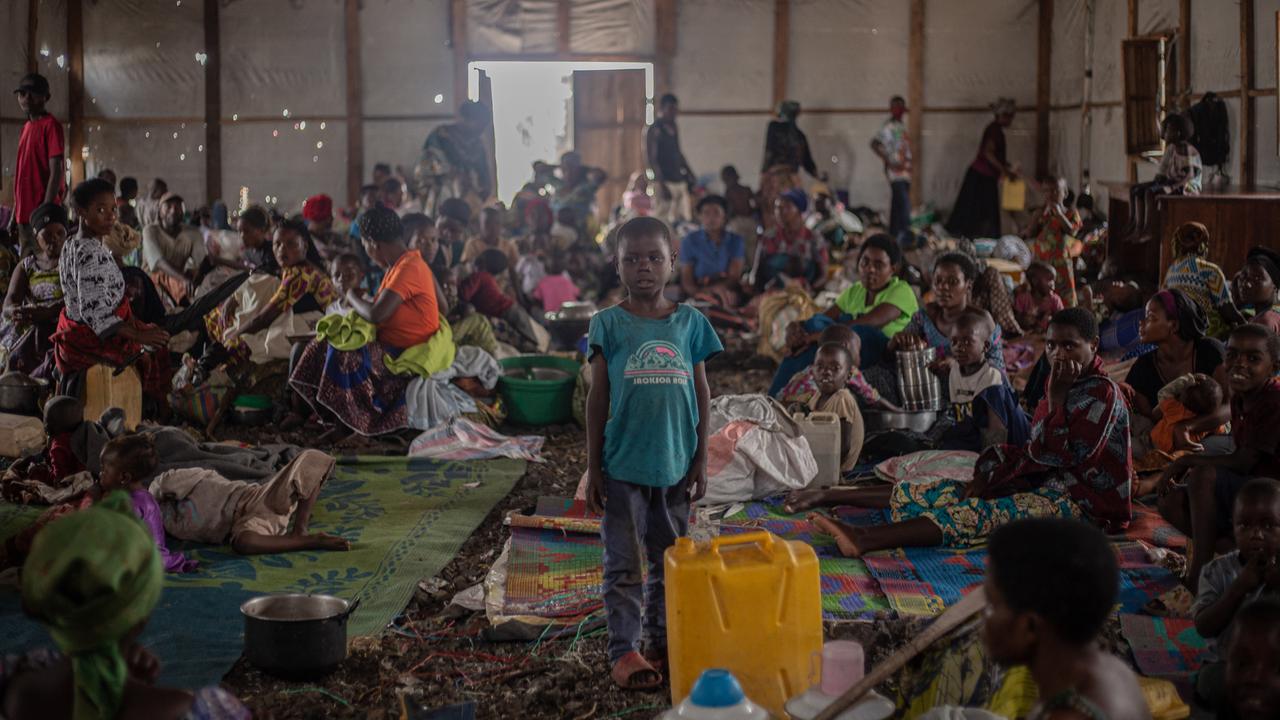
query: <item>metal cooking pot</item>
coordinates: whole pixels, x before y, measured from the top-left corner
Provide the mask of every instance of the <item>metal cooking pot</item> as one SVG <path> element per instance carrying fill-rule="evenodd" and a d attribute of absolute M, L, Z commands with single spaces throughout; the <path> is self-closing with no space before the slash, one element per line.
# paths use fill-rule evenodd
<path fill-rule="evenodd" d="M 865 431 L 869 433 L 891 430 L 909 430 L 920 433 L 926 433 L 936 421 L 938 413 L 934 411 L 908 412 L 896 412 L 871 410 L 863 413 Z"/>
<path fill-rule="evenodd" d="M 39 398 L 41 387 L 38 382 L 26 374 L 18 371 L 9 371 L 0 376 L 0 412 L 27 415 L 39 415 Z"/>
<path fill-rule="evenodd" d="M 347 620 L 360 604 L 328 595 L 282 594 L 256 597 L 244 602 L 240 608 L 245 620 L 245 656 L 253 664 L 265 672 L 287 679 L 311 679 L 332 671 L 347 657 Z"/>

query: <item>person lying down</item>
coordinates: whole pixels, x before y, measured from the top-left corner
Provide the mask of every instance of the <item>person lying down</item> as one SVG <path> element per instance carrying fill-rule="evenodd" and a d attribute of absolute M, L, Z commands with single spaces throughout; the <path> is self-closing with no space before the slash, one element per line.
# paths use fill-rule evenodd
<path fill-rule="evenodd" d="M 1034 414 L 1029 442 L 1022 446 L 1002 445 L 989 448 L 977 459 L 973 480 L 967 483 L 948 480 L 909 482 L 866 488 L 835 488 L 823 491 L 797 491 L 789 495 L 784 506 L 790 512 L 800 512 L 821 505 L 846 505 L 890 509 L 893 521 L 890 525 L 856 528 L 815 512 L 808 516 L 816 529 L 834 536 L 843 555 L 857 558 L 868 552 L 910 546 L 966 547 L 981 544 L 996 528 L 1018 519 L 1050 516 L 1086 519 L 1112 532 L 1126 528 L 1131 518 L 1130 488 L 1133 475 L 1128 408 L 1120 387 L 1107 376 L 1096 353 L 1099 338 L 1096 318 L 1085 309 L 1071 308 L 1053 315 L 1046 340 L 1046 352 L 1053 365 L 1046 392 Z"/>

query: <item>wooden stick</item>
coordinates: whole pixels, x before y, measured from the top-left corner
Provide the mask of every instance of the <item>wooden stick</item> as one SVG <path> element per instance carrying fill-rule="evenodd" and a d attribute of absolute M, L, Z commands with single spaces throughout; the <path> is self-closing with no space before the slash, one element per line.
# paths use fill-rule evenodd
<path fill-rule="evenodd" d="M 922 193 L 922 174 L 924 149 L 922 142 L 922 129 L 924 112 L 924 45 L 925 39 L 924 24 L 925 0 L 911 0 L 909 11 L 909 21 L 907 123 L 907 129 L 912 158 L 910 201 L 913 206 L 921 203 Z"/>
<path fill-rule="evenodd" d="M 860 700 L 875 687 L 890 677 L 927 648 L 987 606 L 984 589 L 979 587 L 942 613 L 931 625 L 892 655 L 817 715 L 813 720 L 832 720 Z"/>
<path fill-rule="evenodd" d="M 786 98 L 788 84 L 789 62 L 790 16 L 790 0 L 775 0 L 773 60 L 772 95 L 774 109 Z"/>

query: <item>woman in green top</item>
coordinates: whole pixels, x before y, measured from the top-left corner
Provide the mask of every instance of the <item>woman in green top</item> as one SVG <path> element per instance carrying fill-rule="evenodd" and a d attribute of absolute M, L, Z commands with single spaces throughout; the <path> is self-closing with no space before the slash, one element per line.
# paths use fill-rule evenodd
<path fill-rule="evenodd" d="M 885 234 L 876 234 L 862 244 L 858 265 L 860 281 L 844 291 L 826 312 L 787 326 L 787 340 L 788 356 L 783 359 L 768 393 L 776 397 L 793 375 L 811 364 L 816 351 L 816 342 L 824 328 L 834 323 L 849 325 L 861 339 L 860 368 L 866 368 L 878 363 L 890 339 L 905 327 L 918 308 L 918 301 L 912 288 L 897 276 L 902 257 L 897 241 Z"/>

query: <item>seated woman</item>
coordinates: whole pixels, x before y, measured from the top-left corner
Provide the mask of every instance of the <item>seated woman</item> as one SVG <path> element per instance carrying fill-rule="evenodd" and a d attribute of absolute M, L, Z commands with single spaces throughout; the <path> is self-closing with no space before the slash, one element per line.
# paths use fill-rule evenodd
<path fill-rule="evenodd" d="M 72 195 L 81 223 L 80 233 L 65 242 L 59 260 L 59 273 L 62 283 L 64 306 L 55 332 L 51 337 L 56 365 L 62 376 L 60 394 L 79 395 L 69 390 L 73 377 L 97 364 L 132 365 L 139 373 L 144 394 L 164 408 L 172 374 L 167 347 L 169 334 L 159 327 L 140 321 L 133 314 L 124 276 L 111 253 L 99 239 L 115 225 L 116 202 L 110 182 L 96 178 L 82 183 L 73 190 Z"/>
<path fill-rule="evenodd" d="M 377 326 L 377 338 L 356 350 L 340 351 L 322 340 L 311 341 L 300 355 L 289 379 L 290 385 L 318 413 L 335 417 L 347 428 L 363 435 L 378 435 L 408 427 L 405 393 L 413 375 L 393 373 L 385 364 L 385 356 L 396 358 L 409 348 L 425 343 L 440 329 L 440 316 L 434 278 L 420 251 L 407 247 L 401 223 L 394 210 L 375 206 L 361 217 L 360 230 L 366 252 L 386 273 L 376 296 L 371 301 L 352 288 L 345 298 L 357 316 Z M 348 434 L 340 428 L 335 428 L 330 440 Z"/>
<path fill-rule="evenodd" d="M 777 197 L 773 204 L 775 224 L 760 238 L 757 248 L 757 257 L 753 263 L 755 270 L 755 285 L 758 291 L 766 289 L 782 276 L 793 279 L 803 279 L 812 287 L 821 287 L 826 278 L 828 261 L 827 244 L 805 225 L 804 214 L 808 207 L 808 199 L 802 189 L 794 188 Z"/>
<path fill-rule="evenodd" d="M 202 366 L 212 367 L 229 360 L 234 368 L 242 369 L 251 361 L 261 363 L 276 359 L 288 359 L 291 347 L 289 337 L 308 334 L 323 315 L 325 308 L 338 299 L 333 283 L 323 269 L 311 261 L 307 251 L 312 242 L 306 224 L 297 220 L 286 220 L 275 231 L 273 242 L 274 256 L 281 270 L 279 282 L 269 299 L 251 312 L 237 312 L 237 301 L 234 297 L 218 310 L 206 316 L 205 323 L 209 337 L 215 343 L 201 360 Z"/>
<path fill-rule="evenodd" d="M 961 316 L 976 314 L 989 321 L 989 327 L 993 328 L 985 352 L 987 364 L 1001 371 L 1005 368 L 1001 329 L 986 311 L 971 304 L 973 284 L 978 272 L 976 264 L 965 254 L 952 252 L 942 255 L 935 262 L 932 285 L 934 299 L 918 309 L 903 329 L 888 341 L 887 352 L 891 354 L 901 350 L 918 350 L 932 347 L 937 353 L 932 370 L 943 379 L 943 390 L 946 395 L 946 379 L 950 365 L 947 359 L 952 355 L 951 338 L 956 322 Z"/>
<path fill-rule="evenodd" d="M 834 323 L 849 325 L 859 335 L 861 343 L 860 368 L 867 368 L 878 363 L 890 339 L 906 327 L 918 307 L 918 301 L 912 288 L 897 276 L 902 260 L 901 251 L 897 241 L 884 233 L 867 238 L 861 247 L 858 263 L 859 281 L 842 293 L 828 310 L 805 321 L 792 323 L 787 328 L 788 357 L 784 357 L 769 389 L 769 395 L 776 397 L 796 373 L 811 365 L 816 351 L 816 341 L 825 327 Z"/>
<path fill-rule="evenodd" d="M 1157 419 L 1155 412 L 1160 403 L 1159 392 L 1166 384 L 1184 375 L 1197 373 L 1212 377 L 1224 390 L 1223 403 L 1217 412 L 1175 424 L 1172 430 L 1174 449 L 1181 450 L 1199 448 L 1190 438 L 1196 434 L 1212 432 L 1230 419 L 1230 394 L 1224 361 L 1225 349 L 1218 340 L 1205 337 L 1206 321 L 1199 308 L 1188 296 L 1178 290 L 1162 290 L 1148 301 L 1140 328 L 1141 341 L 1156 347 L 1137 359 L 1128 372 L 1126 382 L 1135 392 L 1132 405 L 1136 433 L 1147 434 Z"/>
<path fill-rule="evenodd" d="M 1254 247 L 1249 251 L 1244 268 L 1240 272 L 1236 280 L 1242 309 L 1250 315 L 1249 322 L 1266 326 L 1275 333 L 1280 334 L 1280 298 L 1277 293 L 1277 287 L 1280 282 L 1280 253 L 1265 247 Z"/>
<path fill-rule="evenodd" d="M 1178 227 L 1173 234 L 1172 243 L 1173 260 L 1164 275 L 1163 288 L 1170 290 L 1178 290 L 1199 307 L 1200 312 L 1207 322 L 1205 333 L 1208 337 L 1219 338 L 1223 336 L 1231 324 L 1238 324 L 1243 321 L 1231 300 L 1229 286 L 1224 273 L 1218 265 L 1208 260 L 1209 248 L 1209 234 L 1206 226 L 1198 222 L 1187 222 Z"/>
<path fill-rule="evenodd" d="M 142 717 L 169 720 L 247 720 L 251 713 L 232 695 L 216 684 L 194 691 L 154 686 L 161 666 L 155 657 L 136 641 L 161 596 L 164 574 L 156 544 L 146 526 L 135 517 L 130 499 L 119 490 L 92 507 L 60 517 L 41 530 L 34 541 L 22 573 L 22 605 L 47 630 L 62 653 L 38 650 L 21 657 L 8 656 L 0 666 L 0 706 L 9 720 Z"/>
<path fill-rule="evenodd" d="M 978 458 L 973 480 L 966 484 L 948 480 L 868 488 L 797 492 L 788 497 L 787 509 L 794 512 L 822 504 L 845 504 L 891 509 L 893 524 L 858 529 L 813 512 L 809 517 L 818 529 L 834 536 L 843 555 L 854 557 L 884 549 L 912 546 L 966 547 L 981 544 L 995 529 L 1016 519 L 1053 516 L 1086 519 L 1111 532 L 1125 528 L 1131 520 L 1130 488 L 1133 476 L 1128 409 L 1120 387 L 1106 375 L 1096 351 L 1099 336 L 1095 317 L 1083 308 L 1069 308 L 1054 315 L 1047 334 L 1046 351 L 1054 363 L 1046 396 L 1035 410 L 1029 442 L 1022 446 L 1004 445 L 991 447 Z"/>
<path fill-rule="evenodd" d="M 742 238 L 726 229 L 728 202 L 719 195 L 709 195 L 698 201 L 697 210 L 701 228 L 683 237 L 679 250 L 681 269 L 679 280 L 684 296 L 688 298 L 704 297 L 724 307 L 738 307 L 742 298 L 741 279 L 745 263 L 744 243 Z"/>
<path fill-rule="evenodd" d="M 66 211 L 59 205 L 47 203 L 38 207 L 31 215 L 31 226 L 38 244 L 38 254 L 23 257 L 12 273 L 4 301 L 3 319 L 0 323 L 0 367 L 23 372 L 36 377 L 48 377 L 52 367 L 50 336 L 56 328 L 62 307 L 62 290 L 58 269 L 60 253 L 66 240 L 69 223 Z"/>

